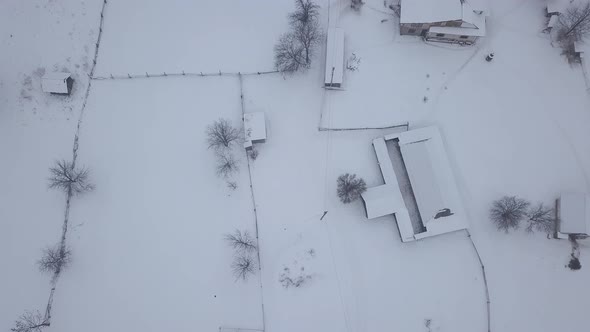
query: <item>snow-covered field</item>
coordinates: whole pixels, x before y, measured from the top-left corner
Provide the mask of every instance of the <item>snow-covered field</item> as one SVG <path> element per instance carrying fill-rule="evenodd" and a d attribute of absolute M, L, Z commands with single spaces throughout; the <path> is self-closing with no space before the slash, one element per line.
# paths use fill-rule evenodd
<path fill-rule="evenodd" d="M 90 166 L 97 190 L 73 201 L 68 242 L 73 248 L 73 265 L 59 278 L 49 331 L 161 330 L 214 331 L 220 326 L 255 328 L 266 327 L 266 331 L 425 331 L 424 320 L 431 319 L 432 331 L 484 331 L 487 325 L 485 292 L 479 263 L 466 233 L 460 232 L 402 245 L 393 217 L 367 221 L 360 202 L 342 206 L 335 194 L 336 176 L 346 172 L 357 173 L 371 186 L 383 183 L 370 141 L 396 129 L 343 132 L 318 131 L 318 127 L 379 127 L 408 122 L 411 127 L 434 124 L 440 127 L 469 219 L 472 233 L 486 267 L 491 300 L 491 325 L 493 331 L 581 331 L 590 302 L 590 249 L 582 244 L 580 272 L 566 269 L 571 244 L 519 231 L 507 235 L 496 230 L 486 217 L 490 202 L 505 193 L 551 204 L 561 191 L 590 191 L 590 102 L 579 66 L 570 67 L 541 31 L 544 17 L 542 1 L 490 1 L 489 37 L 468 48 L 424 43 L 418 39 L 398 36 L 397 20 L 380 0 L 367 0 L 360 14 L 351 12 L 344 1 L 321 1 L 323 18 L 346 29 L 346 57 L 354 52 L 361 60 L 358 72 L 346 71 L 344 91 L 323 91 L 322 49 L 310 72 L 285 79 L 279 74 L 243 77 L 244 110 L 266 112 L 269 136 L 251 167 L 260 238 L 261 274 L 237 283 L 229 270 L 232 254 L 222 237 L 236 228 L 255 230 L 246 154 L 238 147 L 233 148 L 240 166 L 235 192 L 215 175 L 214 155 L 205 144 L 205 127 L 222 116 L 238 124 L 242 114 L 238 77 L 197 77 L 94 81 L 82 121 L 78 162 Z M 102 1 L 9 1 L 0 3 L 0 59 L 11 66 L 0 66 L 0 151 L 5 161 L 0 168 L 0 249 L 4 252 L 0 282 L 0 325 L 7 330 L 23 310 L 44 309 L 50 286 L 34 265 L 42 247 L 59 240 L 65 197 L 46 188 L 47 169 L 55 158 L 71 158 L 73 140 L 94 47 Z M 292 8 L 292 0 L 244 0 L 196 2 L 179 1 L 108 1 L 96 71 L 99 76 L 186 71 L 265 71 L 273 68 L 272 46 L 286 27 L 286 15 Z M 41 69 L 52 68 L 72 70 L 77 83 L 72 98 L 55 97 L 39 93 Z M 301 288 L 284 288 L 279 280 L 287 268 L 293 277 L 302 274 L 310 277 Z M 491 64 L 482 59 L 491 50 L 497 55 Z"/>

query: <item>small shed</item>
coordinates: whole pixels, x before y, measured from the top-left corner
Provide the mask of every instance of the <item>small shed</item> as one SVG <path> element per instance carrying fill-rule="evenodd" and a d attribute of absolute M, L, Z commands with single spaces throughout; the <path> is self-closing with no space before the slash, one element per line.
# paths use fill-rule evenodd
<path fill-rule="evenodd" d="M 71 92 L 73 84 L 73 80 L 70 73 L 62 72 L 55 72 L 46 74 L 42 78 L 42 88 L 44 92 L 54 94 L 65 95 L 69 95 Z"/>
<path fill-rule="evenodd" d="M 577 234 L 590 235 L 590 197 L 588 194 L 580 193 L 562 193 L 558 201 L 558 209 L 559 233 L 566 234 Z"/>
<path fill-rule="evenodd" d="M 244 128 L 245 140 L 244 147 L 247 149 L 251 149 L 254 143 L 264 143 L 266 139 L 266 125 L 265 116 L 264 112 L 253 112 L 251 113 L 245 113 L 243 117 L 244 124 Z"/>
<path fill-rule="evenodd" d="M 340 88 L 343 82 L 344 64 L 344 29 L 332 27 L 328 29 L 327 40 L 326 58 L 325 79 L 325 87 L 331 87 Z"/>

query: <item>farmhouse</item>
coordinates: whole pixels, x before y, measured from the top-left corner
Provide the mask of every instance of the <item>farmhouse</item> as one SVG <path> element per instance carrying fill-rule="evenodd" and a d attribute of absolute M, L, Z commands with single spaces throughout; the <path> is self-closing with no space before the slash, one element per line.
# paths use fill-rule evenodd
<path fill-rule="evenodd" d="M 395 216 L 402 242 L 407 242 L 467 228 L 461 201 L 439 132 L 436 127 L 428 127 L 390 135 L 373 140 L 373 144 L 378 162 L 385 184 L 368 189 L 362 196 L 368 218 L 371 219 L 391 214 Z M 400 158 L 392 158 L 391 154 L 396 152 L 401 154 Z M 411 188 L 405 188 L 401 182 L 409 182 Z M 412 204 L 417 213 L 412 213 Z"/>
<path fill-rule="evenodd" d="M 42 90 L 47 93 L 63 95 L 69 95 L 71 92 L 73 84 L 73 80 L 70 73 L 60 72 L 54 72 L 46 74 L 42 78 Z"/>
<path fill-rule="evenodd" d="M 402 0 L 401 4 L 400 23 L 400 34 L 422 36 L 427 40 L 431 40 L 444 42 L 468 44 L 474 43 L 480 37 L 486 36 L 486 14 L 481 10 L 474 10 L 466 0 Z"/>
<path fill-rule="evenodd" d="M 247 150 L 251 149 L 254 143 L 264 143 L 266 139 L 266 123 L 265 116 L 264 112 L 253 112 L 251 113 L 245 113 L 243 117 L 245 141 L 244 146 Z"/>
<path fill-rule="evenodd" d="M 558 220 L 559 224 L 558 231 L 559 232 L 558 237 L 561 237 L 569 235 L 590 235 L 590 195 L 579 193 L 562 193 L 560 198 L 558 200 Z"/>

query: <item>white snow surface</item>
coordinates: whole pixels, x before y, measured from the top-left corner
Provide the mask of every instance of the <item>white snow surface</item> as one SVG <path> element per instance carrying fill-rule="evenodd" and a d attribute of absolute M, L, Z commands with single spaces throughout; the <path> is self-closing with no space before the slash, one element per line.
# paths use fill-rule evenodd
<path fill-rule="evenodd" d="M 401 14 L 400 19 L 401 23 L 430 23 L 448 21 L 458 20 L 462 19 L 462 5 L 460 0 L 401 0 Z"/>
<path fill-rule="evenodd" d="M 487 36 L 472 47 L 448 47 L 397 34 L 398 21 L 380 0 L 368 0 L 359 15 L 343 1 L 330 1 L 330 10 L 347 35 L 345 58 L 353 52 L 362 59 L 358 72 L 345 72 L 346 91 L 322 90 L 324 71 L 319 50 L 309 72 L 285 78 L 279 75 L 243 77 L 246 112 L 265 109 L 270 140 L 259 148 L 260 155 L 251 165 L 259 230 L 261 271 L 245 282 L 235 282 L 230 270 L 232 252 L 223 241 L 223 234 L 240 228 L 255 232 L 245 151 L 233 147 L 241 171 L 233 179 L 239 187 L 233 192 L 215 174 L 215 154 L 206 148 L 204 129 L 217 118 L 226 116 L 238 127 L 242 116 L 238 78 L 161 78 L 94 81 L 81 127 L 79 163 L 90 167 L 97 190 L 72 202 L 68 240 L 73 250 L 72 265 L 58 281 L 49 332 L 141 330 L 215 331 L 220 326 L 259 328 L 264 322 L 267 331 L 422 331 L 428 318 L 433 331 L 469 332 L 486 330 L 485 292 L 479 263 L 466 233 L 458 232 L 413 243 L 402 243 L 391 215 L 367 221 L 360 201 L 342 206 L 335 194 L 336 177 L 346 172 L 359 174 L 370 188 L 383 183 L 370 142 L 396 129 L 341 132 L 317 131 L 319 127 L 379 127 L 410 121 L 412 126 L 437 125 L 441 130 L 472 234 L 485 266 L 491 296 L 492 331 L 583 331 L 590 301 L 590 250 L 587 243 L 580 242 L 581 271 L 565 269 L 572 248 L 567 241 L 547 240 L 544 234 L 499 233 L 487 218 L 490 202 L 504 194 L 552 204 L 561 192 L 590 192 L 590 103 L 580 66 L 570 65 L 539 31 L 544 28 L 543 1 L 491 0 Z M 0 65 L 0 198 L 0 264 L 0 326 L 9 330 L 23 310 L 44 310 L 50 288 L 49 277 L 38 273 L 35 265 L 42 248 L 59 240 L 65 203 L 64 194 L 47 189 L 48 168 L 55 159 L 70 159 L 78 117 L 94 51 L 101 0 L 0 1 Z M 287 26 L 286 14 L 294 7 L 290 0 L 173 1 L 108 1 L 97 67 L 97 75 L 174 71 L 261 71 L 273 68 L 272 46 Z M 71 72 L 77 83 L 70 97 L 41 94 L 41 68 Z M 284 288 L 279 281 L 286 268 L 307 280 L 300 288 Z M 328 1 L 321 1 L 323 21 L 327 16 Z M 496 55 L 491 63 L 483 59 L 491 51 Z"/>

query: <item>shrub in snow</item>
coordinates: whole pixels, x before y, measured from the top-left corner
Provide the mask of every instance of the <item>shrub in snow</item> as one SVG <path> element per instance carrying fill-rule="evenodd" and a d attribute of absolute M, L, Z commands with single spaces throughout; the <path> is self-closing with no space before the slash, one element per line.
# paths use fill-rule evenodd
<path fill-rule="evenodd" d="M 575 254 L 571 254 L 571 258 L 567 266 L 572 270 L 580 270 L 581 268 L 581 264 L 578 258 L 573 255 Z"/>
<path fill-rule="evenodd" d="M 233 233 L 226 234 L 224 238 L 232 248 L 238 252 L 253 252 L 257 250 L 256 242 L 254 238 L 250 235 L 248 231 L 241 231 L 236 229 Z"/>
<path fill-rule="evenodd" d="M 238 140 L 240 136 L 239 130 L 235 128 L 231 125 L 230 121 L 226 119 L 217 119 L 213 124 L 208 126 L 206 131 L 208 147 L 216 149 L 223 148 L 229 148 L 232 143 L 233 142 Z"/>
<path fill-rule="evenodd" d="M 248 153 L 249 157 L 253 160 L 256 160 L 259 154 L 258 150 L 253 148 L 254 149 L 251 149 Z"/>
<path fill-rule="evenodd" d="M 527 210 L 530 205 L 529 201 L 512 196 L 505 196 L 500 199 L 493 202 L 489 215 L 491 220 L 496 224 L 498 230 L 503 230 L 507 233 L 511 228 L 516 230 L 519 226 L 519 224 L 527 215 Z"/>
<path fill-rule="evenodd" d="M 543 203 L 539 203 L 539 204 L 529 210 L 527 215 L 528 219 L 528 226 L 524 229 L 528 232 L 533 232 L 534 230 L 551 234 L 555 232 L 555 221 L 556 221 L 554 209 L 545 207 Z"/>
<path fill-rule="evenodd" d="M 63 160 L 56 161 L 55 166 L 50 168 L 49 188 L 62 190 L 67 193 L 73 195 L 77 195 L 94 190 L 94 185 L 89 182 L 89 170 L 83 167 L 79 168 L 74 167 L 73 163 Z"/>
<path fill-rule="evenodd" d="M 366 191 L 366 185 L 365 181 L 361 178 L 357 178 L 356 174 L 352 174 L 346 173 L 347 174 L 340 175 L 337 180 L 337 194 L 340 199 L 342 203 L 350 203 L 360 198 L 361 194 Z"/>
<path fill-rule="evenodd" d="M 67 247 L 63 247 L 58 244 L 52 247 L 48 247 L 44 249 L 41 259 L 37 263 L 38 267 L 41 272 L 58 273 L 69 265 L 71 261 L 71 250 Z"/>
<path fill-rule="evenodd" d="M 352 53 L 350 57 L 348 59 L 346 68 L 351 71 L 357 71 L 361 61 L 361 58 L 359 57 L 354 53 Z"/>
<path fill-rule="evenodd" d="M 296 273 L 292 273 L 291 269 L 284 267 L 283 272 L 280 274 L 279 281 L 284 288 L 294 287 L 298 288 L 304 284 L 308 281 L 312 279 L 311 275 L 305 274 L 305 268 L 301 267 Z"/>
<path fill-rule="evenodd" d="M 43 317 L 39 311 L 31 312 L 27 311 L 18 318 L 15 323 L 15 327 L 11 328 L 11 331 L 16 332 L 41 332 L 43 328 L 50 325 L 48 321 Z"/>
<path fill-rule="evenodd" d="M 278 71 L 285 73 L 292 73 L 306 69 L 310 67 L 312 55 L 322 36 L 319 21 L 319 6 L 309 0 L 295 0 L 296 11 L 289 14 L 290 31 L 282 35 L 274 49 L 275 57 L 275 66 Z"/>
<path fill-rule="evenodd" d="M 236 182 L 234 181 L 227 181 L 227 187 L 231 190 L 236 190 L 238 186 Z"/>
<path fill-rule="evenodd" d="M 231 265 L 232 272 L 238 281 L 240 279 L 245 281 L 251 274 L 255 274 L 256 265 L 255 261 L 252 256 L 246 253 L 239 253 L 234 259 Z"/>
<path fill-rule="evenodd" d="M 236 161 L 231 153 L 227 152 L 221 152 L 217 154 L 218 158 L 216 168 L 217 175 L 224 178 L 228 178 L 234 173 L 238 171 L 238 166 Z"/>

